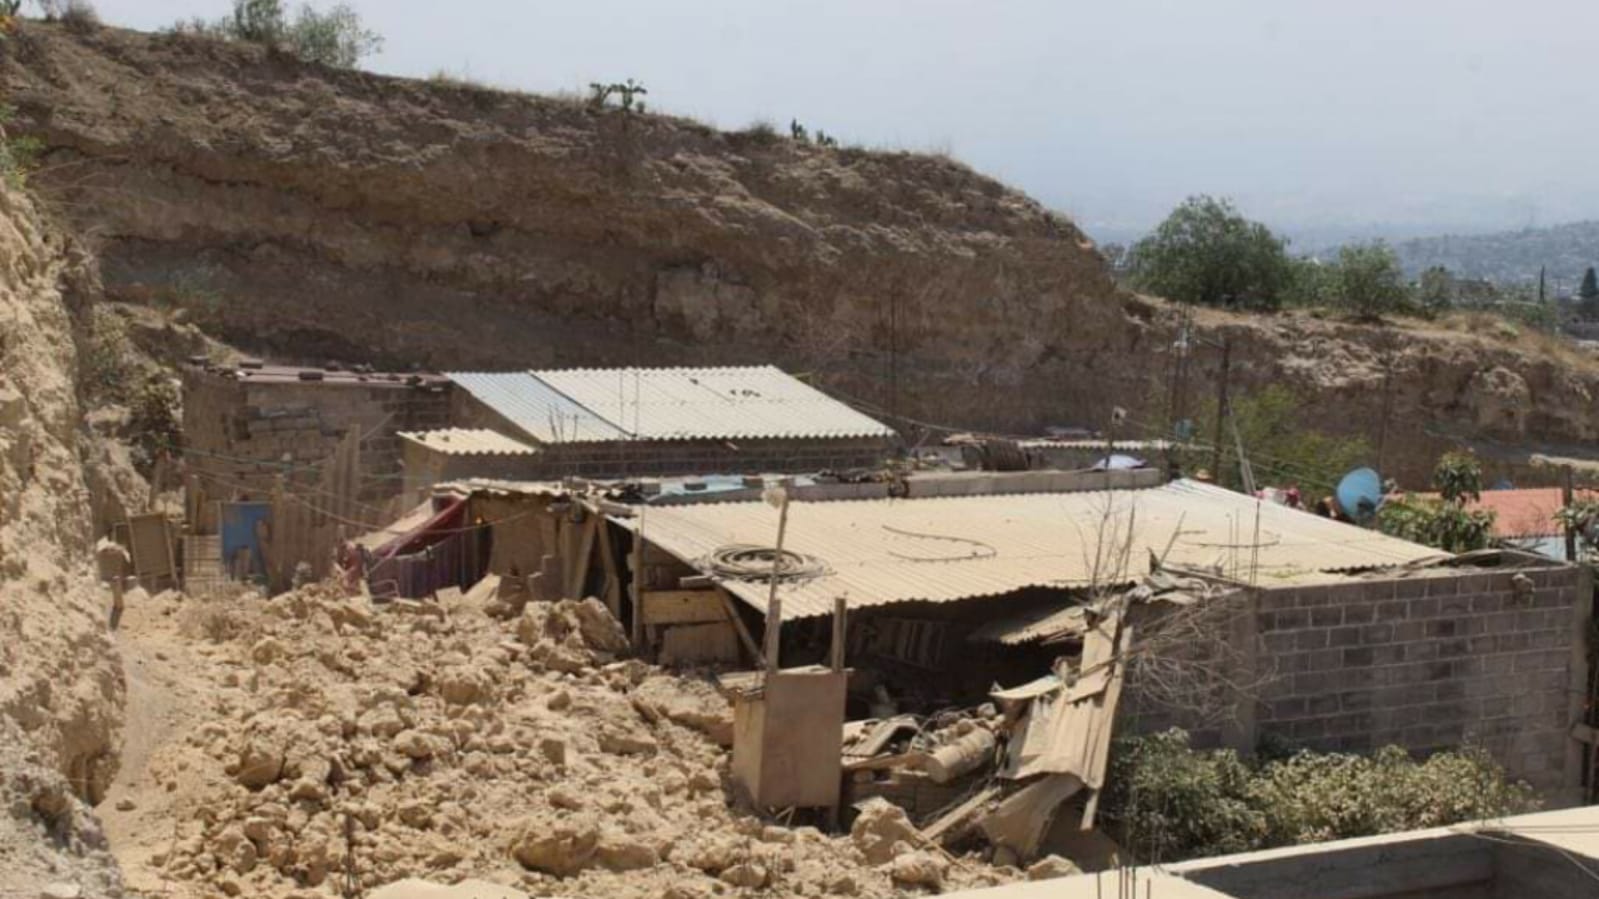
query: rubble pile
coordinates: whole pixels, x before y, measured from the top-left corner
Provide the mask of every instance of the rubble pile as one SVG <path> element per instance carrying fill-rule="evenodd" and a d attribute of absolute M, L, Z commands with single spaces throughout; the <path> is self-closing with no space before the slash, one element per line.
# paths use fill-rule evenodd
<path fill-rule="evenodd" d="M 235 607 L 249 624 L 216 629 L 214 718 L 158 753 L 150 771 L 169 791 L 194 790 L 171 843 L 148 861 L 194 895 L 277 897 L 337 894 L 350 885 L 367 889 L 410 876 L 448 884 L 475 877 L 540 895 L 630 897 L 726 895 L 758 890 L 770 896 L 901 895 L 908 889 L 987 885 L 1022 875 L 973 863 L 957 864 L 921 843 L 908 824 L 885 846 L 884 826 L 859 826 L 849 837 L 779 826 L 735 808 L 728 778 L 732 708 L 710 683 L 671 675 L 622 655 L 627 640 L 615 620 L 597 600 L 528 603 L 519 617 L 502 622 L 485 613 L 483 590 L 435 603 L 402 601 L 379 605 L 315 584 L 284 596 Z"/>

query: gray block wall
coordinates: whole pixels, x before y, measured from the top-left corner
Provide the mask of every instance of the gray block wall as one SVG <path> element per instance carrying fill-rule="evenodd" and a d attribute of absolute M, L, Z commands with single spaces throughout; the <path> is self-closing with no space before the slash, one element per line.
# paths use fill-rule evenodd
<path fill-rule="evenodd" d="M 1232 600 L 1234 608 L 1217 627 L 1239 652 L 1229 662 L 1228 683 L 1247 685 L 1246 695 L 1232 695 L 1231 715 L 1225 722 L 1197 722 L 1190 711 L 1143 700 L 1136 670 L 1129 680 L 1125 726 L 1143 733 L 1175 724 L 1190 728 L 1198 746 L 1225 744 L 1251 752 L 1264 737 L 1322 751 L 1370 752 L 1392 743 L 1420 755 L 1473 742 L 1492 753 L 1512 776 L 1525 780 L 1553 802 L 1569 798 L 1580 776 L 1581 754 L 1568 732 L 1581 713 L 1587 681 L 1584 635 L 1593 599 L 1587 570 L 1553 563 L 1547 568 L 1519 570 L 1443 569 L 1401 578 L 1373 578 L 1349 583 L 1249 591 Z M 1531 580 L 1531 590 L 1518 590 L 1512 580 L 1519 573 Z"/>

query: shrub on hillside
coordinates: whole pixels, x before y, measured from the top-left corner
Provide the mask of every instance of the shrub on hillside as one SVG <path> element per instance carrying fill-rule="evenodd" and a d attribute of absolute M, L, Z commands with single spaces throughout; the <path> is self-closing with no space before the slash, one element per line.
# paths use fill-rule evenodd
<path fill-rule="evenodd" d="M 1417 761 L 1399 747 L 1386 747 L 1371 756 L 1301 751 L 1282 758 L 1251 763 L 1229 750 L 1194 751 L 1185 732 L 1175 729 L 1161 733 L 1118 740 L 1105 805 L 1107 820 L 1124 845 L 1144 861 L 1159 862 L 1444 825 L 1529 811 L 1537 806 L 1530 789 L 1507 778 L 1502 768 L 1483 750 L 1470 746 Z"/>
<path fill-rule="evenodd" d="M 337 3 L 324 12 L 302 3 L 291 20 L 282 0 L 235 0 L 231 14 L 211 22 L 197 18 L 179 22 L 173 28 L 174 32 L 256 43 L 291 53 L 304 61 L 342 68 L 353 68 L 362 59 L 382 48 L 382 36 L 364 26 L 357 12 L 347 3 Z"/>

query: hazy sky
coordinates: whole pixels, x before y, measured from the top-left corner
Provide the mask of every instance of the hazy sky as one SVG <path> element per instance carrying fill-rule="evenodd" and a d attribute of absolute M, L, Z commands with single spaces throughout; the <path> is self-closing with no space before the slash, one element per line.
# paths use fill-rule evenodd
<path fill-rule="evenodd" d="M 421 77 L 440 70 L 517 88 L 546 92 L 632 77 L 647 84 L 651 106 L 737 128 L 764 117 L 784 128 L 791 117 L 866 146 L 944 150 L 1070 214 L 1095 235 L 1113 239 L 1149 226 L 1185 195 L 1203 192 L 1233 197 L 1244 211 L 1309 242 L 1371 227 L 1388 234 L 1511 227 L 1599 216 L 1599 4 L 1589 0 L 1170 0 L 692 0 L 564 0 L 358 0 L 354 4 L 387 41 L 368 68 Z M 191 15 L 217 16 L 229 0 L 95 0 L 104 20 L 149 30 Z"/>

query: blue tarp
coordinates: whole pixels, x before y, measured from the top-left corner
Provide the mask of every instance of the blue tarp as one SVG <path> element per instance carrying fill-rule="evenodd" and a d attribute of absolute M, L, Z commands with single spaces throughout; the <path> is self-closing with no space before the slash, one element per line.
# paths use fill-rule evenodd
<path fill-rule="evenodd" d="M 265 530 L 257 525 L 270 524 L 270 504 L 265 502 L 223 502 L 221 506 L 221 564 L 226 577 L 232 578 L 235 569 L 234 560 L 241 551 L 247 551 L 250 559 L 248 575 L 252 580 L 265 574 L 265 562 L 258 536 Z"/>

